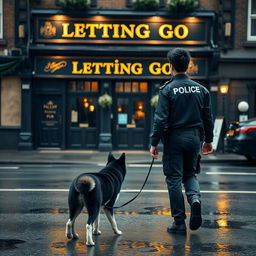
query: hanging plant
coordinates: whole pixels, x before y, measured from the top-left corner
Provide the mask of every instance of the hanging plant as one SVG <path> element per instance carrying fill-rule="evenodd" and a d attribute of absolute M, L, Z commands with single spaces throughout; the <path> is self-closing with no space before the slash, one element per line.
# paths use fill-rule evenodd
<path fill-rule="evenodd" d="M 159 95 L 157 94 L 153 96 L 152 97 L 150 101 L 152 107 L 156 108 L 156 107 L 158 103 Z"/>
<path fill-rule="evenodd" d="M 170 11 L 178 13 L 182 13 L 191 12 L 198 8 L 199 8 L 199 0 L 168 0 L 167 4 L 170 10 Z"/>
<path fill-rule="evenodd" d="M 112 105 L 112 98 L 109 94 L 105 93 L 105 94 L 99 97 L 98 102 L 100 106 L 104 108 L 109 107 Z"/>
<path fill-rule="evenodd" d="M 60 0 L 60 4 L 61 8 L 71 10 L 84 10 L 88 9 L 91 3 L 91 0 Z"/>
<path fill-rule="evenodd" d="M 132 5 L 135 10 L 144 11 L 154 11 L 158 9 L 159 7 L 159 0 L 132 0 Z"/>

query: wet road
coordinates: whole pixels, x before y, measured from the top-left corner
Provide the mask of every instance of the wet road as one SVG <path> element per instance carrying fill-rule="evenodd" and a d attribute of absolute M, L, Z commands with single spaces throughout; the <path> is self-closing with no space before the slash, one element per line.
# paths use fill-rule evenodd
<path fill-rule="evenodd" d="M 70 182 L 76 175 L 86 171 L 95 172 L 101 168 L 100 163 L 81 165 L 42 165 L 0 166 L 0 255 L 86 255 L 90 256 L 139 255 L 173 255 L 177 256 L 196 255 L 232 256 L 237 255 L 256 256 L 256 166 L 251 165 L 244 160 L 217 164 L 210 163 L 202 165 L 202 172 L 199 177 L 202 193 L 203 215 L 203 225 L 198 231 L 188 231 L 186 235 L 171 235 L 166 232 L 166 226 L 171 223 L 169 204 L 163 173 L 160 165 L 155 165 L 144 192 L 132 203 L 117 211 L 116 217 L 119 229 L 123 231 L 123 236 L 114 236 L 106 217 L 102 213 L 101 222 L 102 235 L 94 238 L 96 246 L 88 249 L 85 244 L 85 232 L 86 212 L 77 218 L 77 231 L 81 238 L 77 241 L 68 241 L 65 237 L 65 224 L 68 218 L 67 193 Z M 141 164 L 130 164 L 126 167 L 128 171 L 117 206 L 123 203 L 135 195 L 134 191 L 138 190 L 143 182 L 149 166 Z M 189 219 L 189 207 L 186 203 L 188 219 Z"/>

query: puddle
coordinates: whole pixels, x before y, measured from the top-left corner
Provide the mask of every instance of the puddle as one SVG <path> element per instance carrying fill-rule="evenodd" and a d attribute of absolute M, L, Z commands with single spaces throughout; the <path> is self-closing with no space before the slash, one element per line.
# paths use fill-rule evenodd
<path fill-rule="evenodd" d="M 25 243 L 25 241 L 16 239 L 0 239 L 0 250 L 5 250 L 14 249 L 18 248 L 15 246 L 18 244 Z"/>
<path fill-rule="evenodd" d="M 54 214 L 68 214 L 69 212 L 70 211 L 66 208 L 39 208 L 37 209 L 32 209 L 31 208 L 30 213 L 39 214 L 45 213 Z"/>
<path fill-rule="evenodd" d="M 175 244 L 164 243 L 160 242 L 148 241 L 133 241 L 129 240 L 115 239 L 108 241 L 104 241 L 95 239 L 95 247 L 88 248 L 84 242 L 52 242 L 51 248 L 52 252 L 65 254 L 66 252 L 70 253 L 67 255 L 75 255 L 78 253 L 83 253 L 83 255 L 109 255 L 113 256 L 118 255 L 130 255 L 134 254 L 139 255 L 146 255 L 146 253 L 150 253 L 152 255 L 190 255 L 191 252 L 194 255 L 201 255 L 204 253 L 214 253 L 217 255 L 232 255 L 233 252 L 240 255 L 248 255 L 249 250 L 251 252 L 256 250 L 256 246 L 249 245 L 241 246 L 243 245 L 238 245 L 215 243 L 202 243 L 193 241 L 192 237 L 189 238 L 185 239 L 183 243 Z M 89 254 L 84 254 L 87 252 Z"/>
<path fill-rule="evenodd" d="M 171 215 L 170 208 L 165 207 L 161 206 L 157 206 L 155 207 L 149 207 L 143 208 L 146 210 L 144 211 L 118 211 L 114 212 L 117 214 L 132 215 L 166 215 L 170 216 Z M 36 209 L 32 209 L 31 208 L 30 213 L 37 214 L 42 214 L 46 213 L 53 214 L 68 214 L 69 212 L 68 208 L 38 208 Z M 84 210 L 83 213 L 86 213 L 86 210 Z"/>
<path fill-rule="evenodd" d="M 248 225 L 247 223 L 243 222 L 229 220 L 223 219 L 220 219 L 216 220 L 204 220 L 202 226 L 202 227 L 212 229 L 240 229 L 244 226 Z"/>

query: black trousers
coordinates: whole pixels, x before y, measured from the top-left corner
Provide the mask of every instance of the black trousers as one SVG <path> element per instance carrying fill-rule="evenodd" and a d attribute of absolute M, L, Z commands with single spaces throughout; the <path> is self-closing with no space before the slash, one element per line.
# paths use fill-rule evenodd
<path fill-rule="evenodd" d="M 170 203 L 172 215 L 174 217 L 176 224 L 182 223 L 186 217 L 184 200 L 182 190 L 182 182 L 184 185 L 185 191 L 189 204 L 194 199 L 200 199 L 200 192 L 199 183 L 196 176 L 197 170 L 198 158 L 201 146 L 199 130 L 197 129 L 189 129 L 187 130 L 176 130 L 167 135 L 164 141 L 163 164 L 163 170 L 166 177 L 166 181 L 169 194 Z"/>

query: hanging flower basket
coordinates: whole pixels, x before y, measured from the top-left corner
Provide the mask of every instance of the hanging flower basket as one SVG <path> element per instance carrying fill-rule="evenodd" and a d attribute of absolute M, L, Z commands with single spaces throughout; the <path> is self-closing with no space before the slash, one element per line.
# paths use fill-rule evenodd
<path fill-rule="evenodd" d="M 91 0 L 60 0 L 60 4 L 61 8 L 69 10 L 84 10 L 88 9 L 91 3 Z"/>
<path fill-rule="evenodd" d="M 153 96 L 152 97 L 150 101 L 152 107 L 156 108 L 156 107 L 158 103 L 159 95 L 157 94 Z"/>
<path fill-rule="evenodd" d="M 99 97 L 98 102 L 100 106 L 104 108 L 109 107 L 112 105 L 112 98 L 109 94 L 105 93 L 105 94 Z"/>
<path fill-rule="evenodd" d="M 168 0 L 167 4 L 171 12 L 178 13 L 184 13 L 191 12 L 199 8 L 199 0 Z"/>
<path fill-rule="evenodd" d="M 135 10 L 144 11 L 154 11 L 159 9 L 159 0 L 132 0 L 132 5 Z"/>

